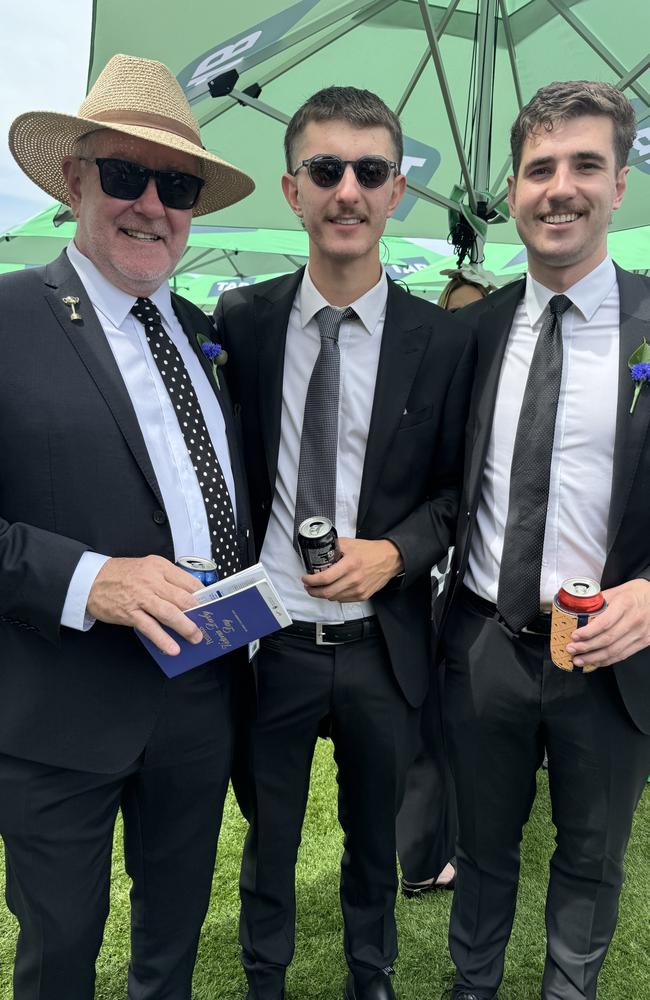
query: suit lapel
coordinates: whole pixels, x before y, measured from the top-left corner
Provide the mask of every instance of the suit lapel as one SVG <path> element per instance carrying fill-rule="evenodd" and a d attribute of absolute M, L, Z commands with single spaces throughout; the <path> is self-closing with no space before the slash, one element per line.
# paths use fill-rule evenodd
<path fill-rule="evenodd" d="M 112 413 L 132 454 L 162 508 L 163 503 L 159 488 L 131 401 L 102 327 L 83 285 L 64 251 L 60 256 L 45 268 L 45 297 L 58 323 L 74 348 Z M 81 321 L 71 321 L 71 307 L 64 304 L 63 299 L 68 296 L 75 296 L 79 301 L 76 310 L 82 317 Z"/>
<path fill-rule="evenodd" d="M 608 526 L 608 554 L 613 545 L 626 509 L 628 498 L 647 436 L 650 417 L 650 386 L 644 386 L 640 392 L 633 414 L 629 413 L 632 402 L 634 386 L 628 366 L 628 358 L 642 343 L 644 338 L 650 342 L 650 287 L 648 282 L 616 267 L 620 299 L 619 366 L 617 417 L 615 436 L 612 490 Z"/>
<path fill-rule="evenodd" d="M 301 269 L 295 273 L 279 280 L 262 294 L 254 296 L 254 326 L 257 345 L 258 371 L 257 383 L 261 426 L 269 483 L 275 484 L 280 439 L 284 361 L 287 328 L 292 306 L 305 269 Z"/>
<path fill-rule="evenodd" d="M 412 384 L 429 341 L 429 329 L 419 324 L 414 325 L 410 317 L 409 296 L 388 279 L 388 296 L 368 438 L 361 485 L 356 525 L 361 525 L 365 516 L 384 462 L 389 446 L 402 418 Z"/>
<path fill-rule="evenodd" d="M 201 349 L 197 337 L 200 333 L 216 341 L 216 333 L 215 328 L 211 320 L 190 303 L 172 292 L 172 304 L 175 314 L 192 349 L 197 356 L 214 392 L 227 425 L 232 416 L 232 410 L 227 385 L 227 373 L 219 377 L 219 386 L 217 385 L 212 369 L 212 364 Z"/>
<path fill-rule="evenodd" d="M 172 293 L 172 303 L 175 313 L 191 347 L 199 359 L 214 393 L 223 416 L 231 466 L 235 484 L 237 507 L 237 520 L 241 526 L 249 521 L 246 481 L 241 460 L 240 449 L 231 400 L 227 384 L 227 362 L 223 369 L 219 368 L 219 386 L 215 380 L 211 363 L 200 348 L 197 335 L 201 334 L 216 340 L 216 331 L 212 321 L 186 300 Z"/>
<path fill-rule="evenodd" d="M 525 290 L 525 279 L 506 286 L 501 293 L 494 293 L 486 299 L 478 324 L 477 337 L 477 363 L 473 395 L 475 411 L 472 423 L 473 432 L 468 480 L 468 497 L 473 498 L 478 496 L 491 429 L 502 363 L 515 312 Z"/>

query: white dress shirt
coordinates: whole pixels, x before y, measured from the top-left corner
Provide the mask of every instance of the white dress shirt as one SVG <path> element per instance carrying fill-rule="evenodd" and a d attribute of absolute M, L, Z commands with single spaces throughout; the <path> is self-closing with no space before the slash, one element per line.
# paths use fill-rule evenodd
<path fill-rule="evenodd" d="M 540 607 L 549 610 L 555 594 L 565 579 L 583 575 L 600 581 L 606 555 L 607 526 L 611 494 L 618 387 L 619 351 L 619 291 L 612 259 L 607 257 L 597 268 L 565 292 L 574 305 L 562 316 L 563 366 L 554 438 L 540 588 Z M 517 308 L 503 360 L 477 515 L 464 583 L 480 596 L 496 604 L 499 572 L 508 508 L 511 466 L 516 432 L 530 363 L 549 301 L 555 293 L 527 275 L 525 295 Z"/>
<path fill-rule="evenodd" d="M 173 539 L 175 559 L 188 555 L 211 557 L 211 547 L 207 516 L 201 492 L 174 409 L 146 339 L 144 327 L 130 312 L 136 297 L 114 287 L 72 241 L 67 250 L 70 261 L 77 272 L 95 310 L 123 379 L 137 418 L 160 490 Z M 164 327 L 182 357 L 198 398 L 231 498 L 236 519 L 235 491 L 223 416 L 212 387 L 188 339 L 173 310 L 169 286 L 166 281 L 150 297 L 160 313 Z M 85 614 L 88 596 L 96 575 L 109 556 L 87 551 L 81 558 L 71 579 L 60 623 L 78 629 L 87 629 L 94 621 Z"/>
<path fill-rule="evenodd" d="M 329 305 L 313 284 L 307 267 L 293 305 L 288 323 L 284 361 L 280 447 L 274 496 L 261 556 L 262 561 L 272 570 L 273 580 L 291 616 L 299 621 L 338 623 L 374 614 L 371 601 L 343 603 L 309 597 L 300 579 L 305 572 L 304 566 L 293 545 L 294 512 L 304 408 L 309 381 L 320 349 L 321 340 L 315 313 Z M 360 298 L 350 304 L 359 318 L 342 322 L 339 330 L 340 372 L 336 502 L 336 529 L 339 536 L 356 537 L 357 511 L 380 352 L 388 289 L 386 276 L 383 271 L 378 283 Z"/>

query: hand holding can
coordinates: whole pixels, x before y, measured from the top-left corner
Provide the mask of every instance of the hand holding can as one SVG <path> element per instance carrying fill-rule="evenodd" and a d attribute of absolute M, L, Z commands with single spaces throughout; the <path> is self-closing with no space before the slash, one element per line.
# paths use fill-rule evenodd
<path fill-rule="evenodd" d="M 580 669 L 584 672 L 590 672 L 598 668 L 588 664 L 575 669 L 571 655 L 565 650 L 576 628 L 584 627 L 607 607 L 598 583 L 588 578 L 573 578 L 564 581 L 553 602 L 551 617 L 551 634 L 550 639 L 551 659 L 556 666 L 565 671 Z"/>

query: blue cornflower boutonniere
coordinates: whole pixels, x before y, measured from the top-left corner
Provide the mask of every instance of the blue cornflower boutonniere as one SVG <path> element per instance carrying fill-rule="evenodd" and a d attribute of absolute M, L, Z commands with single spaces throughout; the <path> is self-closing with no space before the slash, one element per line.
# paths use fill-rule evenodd
<path fill-rule="evenodd" d="M 218 372 L 218 368 L 224 365 L 228 359 L 228 355 L 221 345 L 212 340 L 208 336 L 201 334 L 197 334 L 197 341 L 203 354 L 211 363 L 211 367 L 213 376 L 218 389 L 221 389 Z"/>
<path fill-rule="evenodd" d="M 630 373 L 635 385 L 634 393 L 631 407 L 629 413 L 633 413 L 643 385 L 650 380 L 650 346 L 644 337 L 643 343 L 629 356 L 628 365 L 630 369 Z"/>

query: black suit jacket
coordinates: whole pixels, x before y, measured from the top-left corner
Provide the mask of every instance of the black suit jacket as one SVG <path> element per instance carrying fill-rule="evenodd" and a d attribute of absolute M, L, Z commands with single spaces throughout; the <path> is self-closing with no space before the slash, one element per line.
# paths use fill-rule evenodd
<path fill-rule="evenodd" d="M 137 557 L 155 553 L 174 560 L 172 537 L 157 482 L 134 411 L 105 335 L 80 280 L 65 253 L 47 267 L 12 273 L 0 279 L 0 515 L 0 752 L 58 766 L 108 773 L 123 769 L 139 755 L 154 725 L 167 680 L 130 629 L 98 622 L 86 633 L 60 627 L 60 618 L 70 579 L 83 552 L 93 550 L 112 556 Z M 242 558 L 252 555 L 247 497 L 228 391 L 223 380 L 216 398 L 223 411 L 235 480 Z M 174 296 L 174 310 L 213 383 L 209 365 L 196 344 L 196 333 L 212 334 L 211 320 L 190 303 Z M 82 322 L 73 322 L 64 296 L 78 296 Z"/>
<path fill-rule="evenodd" d="M 462 444 L 474 359 L 473 336 L 445 312 L 389 283 L 387 307 L 357 515 L 357 537 L 369 539 L 387 538 L 393 540 L 403 554 L 404 574 L 372 597 L 398 683 L 410 705 L 421 705 L 428 687 L 431 661 L 430 567 L 446 553 L 456 516 L 462 468 Z M 255 286 L 230 291 L 221 297 L 215 313 L 217 337 L 229 351 L 228 375 L 236 411 L 241 414 L 246 468 L 249 480 L 254 535 L 258 554 L 262 548 L 273 498 L 279 449 L 285 341 L 288 320 L 303 271 Z"/>
<path fill-rule="evenodd" d="M 609 514 L 606 560 L 601 583 L 605 589 L 636 578 L 650 579 L 650 434 L 650 385 L 642 389 L 633 415 L 629 411 L 634 391 L 627 360 L 646 337 L 650 342 L 650 280 L 617 268 L 620 300 L 620 335 L 618 397 L 614 458 L 613 483 Z M 455 582 L 450 598 L 464 576 L 480 493 L 502 362 L 514 315 L 525 289 L 525 279 L 509 285 L 462 311 L 462 320 L 473 327 L 477 334 L 478 362 L 467 437 L 466 464 L 457 538 Z M 650 733 L 650 647 L 613 667 L 623 700 L 632 719 L 643 732 Z"/>

